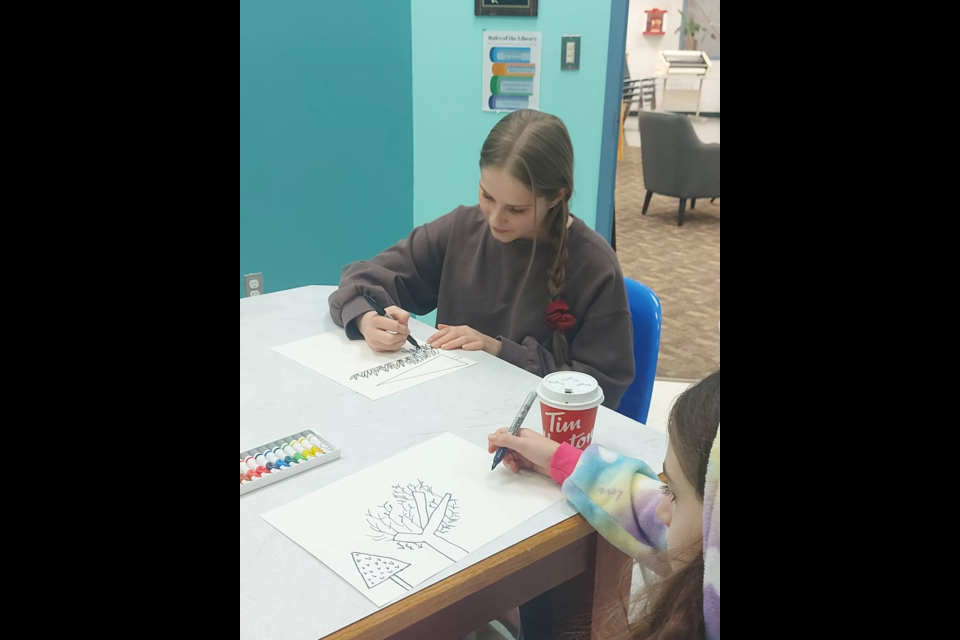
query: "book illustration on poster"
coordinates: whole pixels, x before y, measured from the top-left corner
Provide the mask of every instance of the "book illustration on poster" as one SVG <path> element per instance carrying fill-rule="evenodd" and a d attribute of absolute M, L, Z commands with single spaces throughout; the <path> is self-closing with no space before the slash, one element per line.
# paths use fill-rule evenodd
<path fill-rule="evenodd" d="M 507 112 L 525 109 L 540 110 L 540 80 L 542 64 L 542 32 L 503 32 L 485 31 L 483 35 L 484 39 L 483 62 L 483 110 L 490 112 Z"/>

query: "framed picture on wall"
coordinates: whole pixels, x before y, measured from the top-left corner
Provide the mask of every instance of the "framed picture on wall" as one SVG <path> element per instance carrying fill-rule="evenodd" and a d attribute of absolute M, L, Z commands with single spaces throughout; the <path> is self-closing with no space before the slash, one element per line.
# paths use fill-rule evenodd
<path fill-rule="evenodd" d="M 538 0 L 475 0 L 475 16 L 519 16 L 538 17 Z"/>

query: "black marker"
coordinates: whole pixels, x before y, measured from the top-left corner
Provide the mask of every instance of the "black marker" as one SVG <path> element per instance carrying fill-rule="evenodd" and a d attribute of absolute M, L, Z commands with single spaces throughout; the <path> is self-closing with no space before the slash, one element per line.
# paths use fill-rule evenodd
<path fill-rule="evenodd" d="M 396 322 L 396 320 L 389 315 L 377 302 L 375 299 L 368 295 L 364 295 L 364 297 L 378 315 Z M 406 340 L 412 345 L 419 350 L 421 347 L 417 341 L 410 334 Z"/>
<path fill-rule="evenodd" d="M 519 432 L 530 410 L 538 397 L 537 392 L 530 392 L 524 404 L 514 422 L 509 429 L 509 435 L 515 437 Z M 508 449 L 501 447 L 496 453 L 493 465 L 492 470 L 496 469 L 502 461 Z"/>

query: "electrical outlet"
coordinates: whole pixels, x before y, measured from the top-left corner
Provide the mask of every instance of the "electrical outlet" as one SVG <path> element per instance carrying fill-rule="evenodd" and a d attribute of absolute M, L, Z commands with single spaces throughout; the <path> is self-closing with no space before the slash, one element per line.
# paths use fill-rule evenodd
<path fill-rule="evenodd" d="M 244 276 L 246 297 L 253 297 L 263 295 L 265 292 L 263 282 L 263 273 L 257 273 Z"/>

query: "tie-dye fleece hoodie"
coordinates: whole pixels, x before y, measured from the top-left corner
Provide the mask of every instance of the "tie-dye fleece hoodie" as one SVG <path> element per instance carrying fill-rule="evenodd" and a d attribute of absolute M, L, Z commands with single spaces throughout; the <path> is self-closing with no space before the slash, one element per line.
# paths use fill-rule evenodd
<path fill-rule="evenodd" d="M 565 444 L 557 453 L 552 462 L 552 473 L 555 480 L 563 485 L 563 490 L 571 502 L 592 525 L 611 543 L 646 567 L 662 575 L 670 570 L 665 557 L 668 529 L 657 515 L 656 510 L 662 498 L 662 485 L 656 473 L 644 462 L 615 454 L 595 445 L 583 452 Z M 705 556 L 704 609 L 707 627 L 707 640 L 719 640 L 721 636 L 721 438 L 719 430 L 709 462 L 704 504 L 704 552 Z"/>

